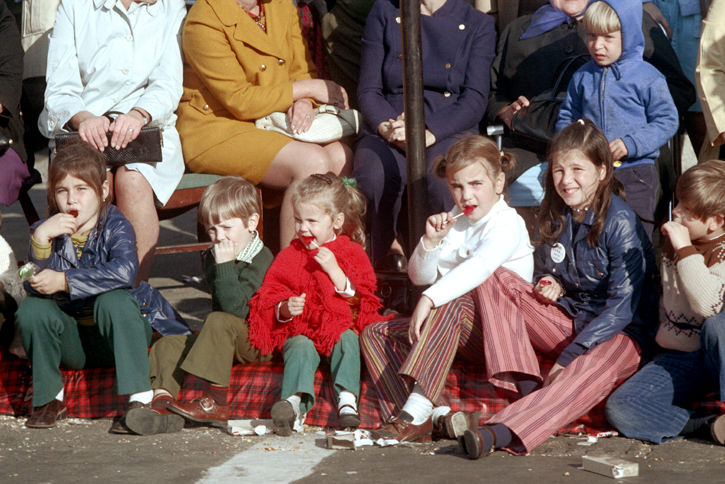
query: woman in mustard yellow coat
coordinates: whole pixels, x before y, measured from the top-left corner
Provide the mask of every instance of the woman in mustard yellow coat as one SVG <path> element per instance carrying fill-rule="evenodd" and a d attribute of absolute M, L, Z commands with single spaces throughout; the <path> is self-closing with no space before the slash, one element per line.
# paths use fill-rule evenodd
<path fill-rule="evenodd" d="M 302 37 L 296 8 L 291 0 L 197 0 L 190 10 L 183 30 L 184 72 L 184 90 L 178 110 L 177 129 L 180 135 L 186 165 L 194 172 L 240 175 L 255 184 L 283 190 L 292 182 L 315 173 L 333 172 L 339 174 L 347 174 L 352 153 L 348 147 L 338 142 L 321 145 L 296 141 L 281 134 L 255 128 L 254 121 L 273 112 L 286 112 L 295 131 L 308 131 L 314 117 L 313 102 L 348 106 L 347 94 L 340 86 L 330 81 L 314 79 L 316 71 Z M 287 192 L 282 201 L 280 227 L 282 248 L 288 245 L 294 234 L 291 200 Z"/>

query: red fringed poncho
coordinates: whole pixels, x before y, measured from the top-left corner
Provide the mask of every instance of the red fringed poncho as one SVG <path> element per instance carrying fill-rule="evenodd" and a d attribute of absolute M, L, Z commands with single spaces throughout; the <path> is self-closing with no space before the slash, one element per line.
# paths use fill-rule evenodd
<path fill-rule="evenodd" d="M 390 319 L 377 313 L 381 305 L 379 299 L 374 293 L 376 289 L 376 277 L 368 258 L 361 246 L 345 236 L 339 236 L 334 240 L 323 245 L 333 252 L 340 267 L 350 281 L 356 292 L 353 299 L 359 301 L 359 307 L 352 307 L 347 299 L 338 294 L 330 278 L 313 258 L 317 250 L 309 250 L 296 238 L 290 245 L 279 253 L 270 267 L 260 288 L 250 302 L 249 327 L 250 342 L 264 354 L 281 348 L 286 340 L 299 334 L 312 339 L 319 354 L 328 355 L 343 332 L 351 328 L 359 334 L 365 326 L 371 323 Z M 276 318 L 276 307 L 279 302 L 306 293 L 304 312 L 286 323 L 279 323 Z"/>

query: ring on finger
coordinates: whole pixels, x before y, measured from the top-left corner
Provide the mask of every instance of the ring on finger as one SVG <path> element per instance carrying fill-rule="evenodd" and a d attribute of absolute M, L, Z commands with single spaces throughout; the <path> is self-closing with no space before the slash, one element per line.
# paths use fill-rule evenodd
<path fill-rule="evenodd" d="M 309 114 L 307 114 L 305 115 L 306 119 L 311 119 L 311 115 Z"/>
<path fill-rule="evenodd" d="M 133 132 L 134 131 L 133 128 L 128 128 L 128 132 Z"/>

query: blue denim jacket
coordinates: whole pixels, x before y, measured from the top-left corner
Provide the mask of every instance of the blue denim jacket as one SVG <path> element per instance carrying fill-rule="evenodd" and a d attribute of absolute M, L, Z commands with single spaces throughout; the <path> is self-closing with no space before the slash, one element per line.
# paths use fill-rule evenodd
<path fill-rule="evenodd" d="M 553 245 L 538 245 L 535 249 L 535 281 L 546 275 L 555 277 L 566 292 L 556 303 L 573 318 L 576 336 L 572 343 L 564 350 L 558 362 L 565 366 L 575 357 L 623 332 L 631 336 L 638 342 L 644 353 L 648 353 L 657 325 L 657 311 L 656 268 L 652 247 L 636 215 L 621 198 L 613 196 L 602 232 L 599 237 L 597 247 L 592 247 L 586 239 L 594 219 L 594 213 L 590 211 L 582 223 L 574 223 L 570 210 L 565 214 L 566 228 Z M 555 245 L 564 249 L 565 254 L 561 262 L 552 250 Z"/>
<path fill-rule="evenodd" d="M 68 291 L 56 293 L 51 296 L 63 311 L 72 315 L 80 314 L 85 306 L 92 305 L 95 296 L 116 289 L 127 289 L 136 298 L 142 313 L 153 327 L 163 335 L 174 334 L 189 334 L 190 330 L 183 319 L 163 297 L 158 291 L 145 282 L 134 288 L 138 267 L 138 263 L 135 233 L 131 225 L 118 208 L 112 205 L 107 207 L 97 223 L 90 233 L 79 260 L 70 236 L 64 235 L 52 239 L 51 257 L 44 259 L 37 259 L 31 244 L 29 258 L 42 269 L 47 268 L 65 273 Z M 44 297 L 31 288 L 27 280 L 24 287 L 31 295 Z M 31 235 L 35 230 L 44 220 L 40 220 L 31 226 Z"/>

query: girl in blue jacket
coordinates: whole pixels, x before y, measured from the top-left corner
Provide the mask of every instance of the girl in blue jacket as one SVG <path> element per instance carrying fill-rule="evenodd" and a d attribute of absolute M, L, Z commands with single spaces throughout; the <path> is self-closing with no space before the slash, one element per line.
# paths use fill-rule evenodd
<path fill-rule="evenodd" d="M 17 311 L 17 323 L 23 343 L 32 365 L 33 387 L 33 411 L 25 426 L 32 428 L 50 428 L 67 415 L 67 408 L 63 401 L 63 382 L 59 366 L 77 369 L 88 367 L 115 367 L 119 394 L 129 394 L 130 409 L 150 403 L 152 398 L 147 351 L 153 329 L 139 308 L 139 303 L 129 291 L 134 285 L 138 268 L 135 234 L 129 222 L 115 206 L 109 205 L 109 182 L 104 159 L 100 151 L 85 143 L 80 142 L 59 150 L 50 167 L 48 185 L 49 217 L 31 227 L 30 259 L 35 265 L 35 272 L 24 285 L 29 294 Z M 178 322 L 166 303 L 162 311 L 153 311 L 157 315 L 165 309 L 171 314 L 164 320 L 166 332 L 183 332 L 188 330 Z M 136 291 L 147 305 L 157 306 L 162 297 L 147 286 Z M 122 419 L 115 422 L 112 431 L 125 431 Z"/>

